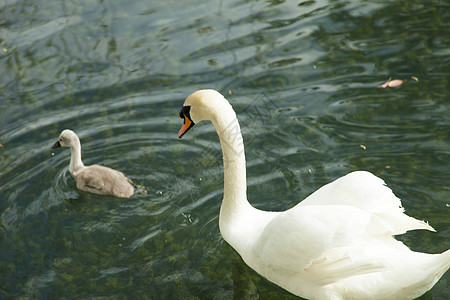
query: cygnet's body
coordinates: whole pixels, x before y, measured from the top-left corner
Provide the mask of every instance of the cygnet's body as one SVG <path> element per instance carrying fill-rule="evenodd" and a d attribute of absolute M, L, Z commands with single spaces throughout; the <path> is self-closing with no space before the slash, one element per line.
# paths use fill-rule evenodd
<path fill-rule="evenodd" d="M 127 177 L 123 173 L 104 166 L 97 165 L 85 166 L 81 159 L 81 144 L 79 138 L 73 131 L 66 129 L 60 135 L 57 142 L 52 147 L 52 149 L 60 147 L 71 147 L 71 158 L 69 170 L 76 182 L 78 189 L 97 194 L 106 195 L 112 195 L 117 197 L 126 198 L 133 196 L 134 192 L 134 188 Z"/>

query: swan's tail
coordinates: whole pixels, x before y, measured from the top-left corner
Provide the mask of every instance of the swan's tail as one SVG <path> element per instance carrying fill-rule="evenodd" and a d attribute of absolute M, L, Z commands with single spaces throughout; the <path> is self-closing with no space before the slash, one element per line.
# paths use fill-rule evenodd
<path fill-rule="evenodd" d="M 415 298 L 421 295 L 433 287 L 436 283 L 444 274 L 449 269 L 450 265 L 450 249 L 440 254 L 430 254 L 435 257 L 428 264 L 423 266 L 425 268 L 422 270 L 428 270 L 428 272 L 423 272 L 426 277 L 422 283 L 419 283 L 419 285 L 423 286 L 422 291 L 413 298 Z"/>
<path fill-rule="evenodd" d="M 435 274 L 437 275 L 437 279 L 436 282 L 450 267 L 450 249 L 446 251 L 439 255 L 439 262 L 437 263 L 437 267 L 438 266 Z"/>
<path fill-rule="evenodd" d="M 443 261 L 443 265 L 441 277 L 450 267 L 450 249 L 441 254 Z"/>

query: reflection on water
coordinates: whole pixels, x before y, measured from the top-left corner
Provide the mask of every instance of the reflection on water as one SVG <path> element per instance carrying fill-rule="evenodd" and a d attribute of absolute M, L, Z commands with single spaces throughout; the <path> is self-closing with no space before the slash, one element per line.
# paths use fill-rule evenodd
<path fill-rule="evenodd" d="M 132 296 L 155 298 L 243 298 L 295 298 L 248 269 L 236 253 L 222 239 L 218 230 L 218 217 L 223 179 L 218 138 L 209 124 L 196 126 L 187 139 L 180 141 L 176 136 L 181 122 L 178 112 L 186 96 L 198 88 L 215 88 L 225 94 L 237 111 L 243 130 L 246 148 L 249 199 L 257 207 L 268 210 L 283 210 L 292 206 L 322 185 L 353 170 L 369 170 L 383 178 L 402 200 L 408 214 L 430 222 L 438 233 L 414 232 L 400 238 L 414 249 L 434 253 L 447 250 L 449 236 L 448 200 L 449 156 L 447 82 L 448 36 L 445 32 L 445 22 L 450 16 L 443 2 L 321 1 L 133 1 L 42 1 L 35 3 L 8 1 L 0 3 L 0 197 L 0 274 L 3 297 L 55 297 L 69 293 L 75 297 Z M 135 182 L 146 186 L 150 191 L 125 200 L 79 192 L 68 171 L 69 151 L 50 153 L 51 145 L 64 127 L 74 129 L 81 138 L 85 164 L 99 163 L 122 171 Z M 447 273 L 426 297 L 445 300 L 448 290 Z M 399 88 L 376 89 L 389 78 L 406 79 L 416 75 L 420 81 L 409 80 Z"/>

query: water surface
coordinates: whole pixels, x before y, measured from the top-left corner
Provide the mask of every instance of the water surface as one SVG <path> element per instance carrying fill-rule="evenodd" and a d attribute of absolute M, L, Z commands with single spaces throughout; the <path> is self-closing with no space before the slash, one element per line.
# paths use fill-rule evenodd
<path fill-rule="evenodd" d="M 384 179 L 402 201 L 408 215 L 428 221 L 438 232 L 411 232 L 399 238 L 415 250 L 436 253 L 449 249 L 450 155 L 448 83 L 450 7 L 443 1 L 177 1 L 18 1 L 0 1 L 0 258 L 1 298 L 26 297 L 52 298 L 70 295 L 75 298 L 96 297 L 170 299 L 193 298 L 210 299 L 249 298 L 274 299 L 295 297 L 255 274 L 221 238 L 218 228 L 218 216 L 223 190 L 223 172 L 218 139 L 210 123 L 196 125 L 181 141 L 176 136 L 182 121 L 177 116 L 185 97 L 199 88 L 213 88 L 225 94 L 239 115 L 246 147 L 249 201 L 258 208 L 269 210 L 282 210 L 290 208 L 322 185 L 355 170 L 367 170 Z M 85 164 L 99 163 L 123 171 L 130 179 L 148 188 L 148 194 L 137 194 L 128 200 L 79 192 L 68 170 L 70 150 L 49 151 L 64 128 L 72 128 L 81 138 Z M 423 299 L 448 299 L 450 277 L 447 273 Z M 401 87 L 382 89 L 375 87 L 391 78 L 406 80 Z"/>

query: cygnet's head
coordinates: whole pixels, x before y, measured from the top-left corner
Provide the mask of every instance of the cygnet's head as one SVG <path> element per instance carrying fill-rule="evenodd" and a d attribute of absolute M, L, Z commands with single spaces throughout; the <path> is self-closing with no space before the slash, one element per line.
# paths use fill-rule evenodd
<path fill-rule="evenodd" d="M 178 134 L 179 139 L 197 123 L 204 120 L 209 120 L 213 121 L 222 110 L 231 108 L 231 106 L 227 100 L 223 96 L 223 95 L 216 91 L 211 89 L 207 89 L 203 90 L 198 90 L 187 97 L 181 110 L 179 115 L 183 120 L 183 124 Z"/>
<path fill-rule="evenodd" d="M 79 138 L 78 137 L 72 130 L 66 129 L 62 131 L 58 139 L 52 147 L 52 149 L 60 147 L 70 147 L 74 145 L 75 145 L 75 143 L 79 142 Z"/>

